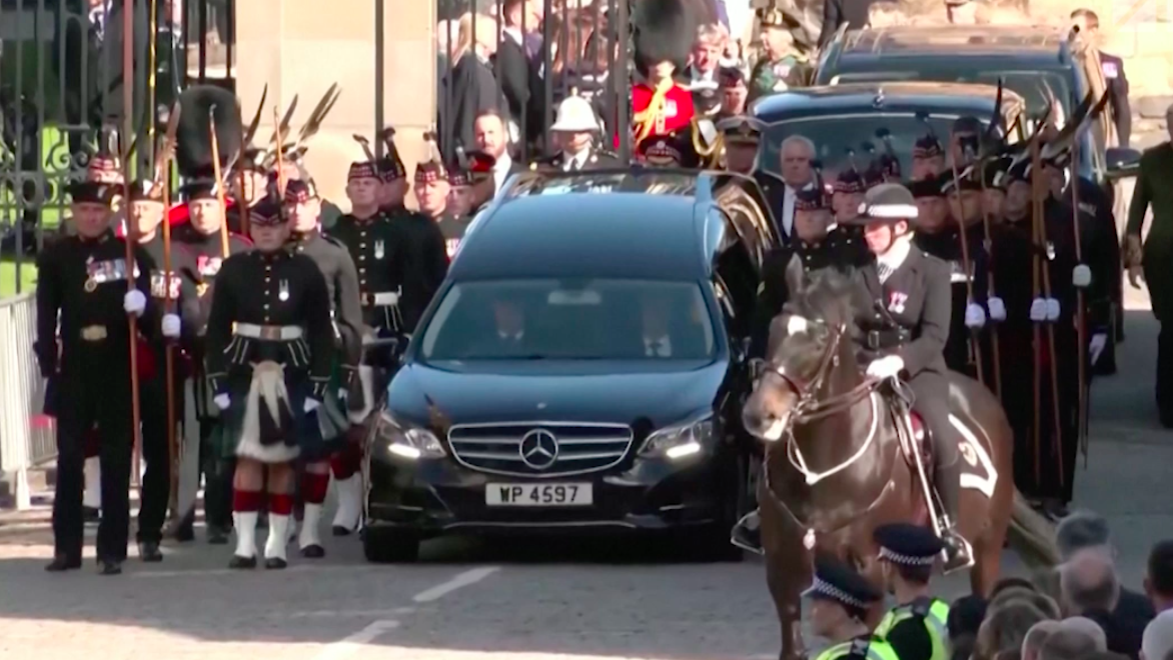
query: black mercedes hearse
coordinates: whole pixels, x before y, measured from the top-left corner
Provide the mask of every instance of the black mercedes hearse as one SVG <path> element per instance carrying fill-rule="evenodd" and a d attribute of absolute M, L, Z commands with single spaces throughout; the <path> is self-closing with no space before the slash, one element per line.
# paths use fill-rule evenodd
<path fill-rule="evenodd" d="M 730 527 L 752 505 L 748 453 L 753 449 L 738 421 L 739 402 L 750 386 L 744 348 L 764 255 L 778 240 L 754 179 L 731 174 L 645 169 L 569 173 L 517 174 L 469 229 L 443 285 L 415 332 L 371 436 L 365 555 L 374 562 L 415 560 L 421 540 L 445 534 L 651 532 L 681 534 L 701 560 L 736 560 L 741 553 L 728 542 Z"/>

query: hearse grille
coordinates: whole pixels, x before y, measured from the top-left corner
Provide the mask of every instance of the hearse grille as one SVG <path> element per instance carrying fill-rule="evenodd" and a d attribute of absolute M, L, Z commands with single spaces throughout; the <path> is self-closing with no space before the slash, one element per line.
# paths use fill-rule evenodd
<path fill-rule="evenodd" d="M 558 477 L 609 469 L 624 459 L 633 441 L 633 433 L 630 427 L 622 425 L 544 422 L 515 423 L 453 426 L 449 431 L 448 439 L 453 455 L 459 463 L 471 469 L 497 474 L 533 477 Z"/>

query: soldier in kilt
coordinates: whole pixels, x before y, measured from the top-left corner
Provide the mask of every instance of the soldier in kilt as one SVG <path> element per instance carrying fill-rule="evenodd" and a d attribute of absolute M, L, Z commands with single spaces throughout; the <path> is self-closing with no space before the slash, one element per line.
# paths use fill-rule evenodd
<path fill-rule="evenodd" d="M 262 502 L 268 500 L 269 532 L 265 547 L 265 568 L 280 569 L 287 565 L 286 555 L 295 482 L 294 462 L 303 454 L 314 459 L 324 453 L 318 414 L 326 395 L 335 350 L 328 289 L 318 265 L 309 257 L 286 249 L 291 228 L 277 205 L 266 201 L 252 211 L 250 231 L 257 250 L 232 256 L 223 262 L 208 324 L 206 367 L 214 404 L 223 412 L 218 437 L 220 455 L 235 453 L 237 461 L 234 476 L 233 507 L 237 544 L 230 568 L 255 568 L 257 564 L 256 529 Z"/>
<path fill-rule="evenodd" d="M 352 440 L 361 440 L 361 433 L 350 433 L 349 408 L 360 410 L 364 407 L 363 392 L 357 373 L 362 354 L 363 323 L 357 269 L 345 245 L 337 239 L 326 237 L 320 231 L 320 199 L 311 181 L 290 181 L 283 196 L 287 214 L 292 218 L 293 239 L 289 246 L 294 253 L 307 255 L 317 264 L 325 280 L 333 317 L 336 349 L 334 356 L 335 363 L 318 418 L 322 445 L 314 447 L 303 447 L 302 461 L 303 469 L 299 482 L 304 511 L 298 540 L 302 556 L 319 559 L 325 555 L 319 533 L 323 504 L 328 490 L 332 459 L 336 454 L 361 455 L 361 448 L 351 448 Z M 341 505 L 353 507 L 354 490 L 347 481 L 339 486 Z"/>

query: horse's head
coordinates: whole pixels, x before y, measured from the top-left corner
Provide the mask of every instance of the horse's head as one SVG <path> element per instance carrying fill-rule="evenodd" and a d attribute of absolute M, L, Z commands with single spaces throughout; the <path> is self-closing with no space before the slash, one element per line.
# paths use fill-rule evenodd
<path fill-rule="evenodd" d="M 811 408 L 822 398 L 836 393 L 841 364 L 846 357 L 852 378 L 858 378 L 858 369 L 854 363 L 850 334 L 855 328 L 851 293 L 853 289 L 850 277 L 828 268 L 808 278 L 799 259 L 794 257 L 787 267 L 786 278 L 790 299 L 783 312 L 771 322 L 766 359 L 757 364 L 755 386 L 742 411 L 744 426 L 750 434 L 767 441 L 778 441 L 794 421 L 795 414 Z"/>

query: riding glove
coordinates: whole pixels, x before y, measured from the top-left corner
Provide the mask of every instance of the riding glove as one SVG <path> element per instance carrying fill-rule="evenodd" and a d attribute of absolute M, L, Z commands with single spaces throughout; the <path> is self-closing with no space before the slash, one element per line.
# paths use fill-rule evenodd
<path fill-rule="evenodd" d="M 904 368 L 904 362 L 899 356 L 891 355 L 871 361 L 866 370 L 866 376 L 879 379 L 885 379 L 898 376 Z"/>
<path fill-rule="evenodd" d="M 1006 320 L 1006 310 L 1004 302 L 1000 297 L 991 297 L 987 299 L 987 305 L 989 313 L 989 318 L 994 321 L 1002 321 Z"/>
<path fill-rule="evenodd" d="M 985 310 L 979 305 L 975 303 L 969 303 L 966 309 L 965 318 L 966 326 L 972 330 L 976 330 L 982 328 L 986 321 L 986 317 Z"/>
<path fill-rule="evenodd" d="M 1099 333 L 1094 335 L 1090 338 L 1088 352 L 1091 364 L 1095 365 L 1100 357 L 1106 345 L 1107 337 L 1107 333 Z"/>
<path fill-rule="evenodd" d="M 124 297 L 124 309 L 128 314 L 132 314 L 137 317 L 141 317 L 146 307 L 146 296 L 140 291 L 136 290 L 128 291 Z"/>
<path fill-rule="evenodd" d="M 1076 288 L 1086 288 L 1092 283 L 1092 274 L 1090 268 L 1084 264 L 1079 264 L 1073 268 L 1073 283 Z"/>

